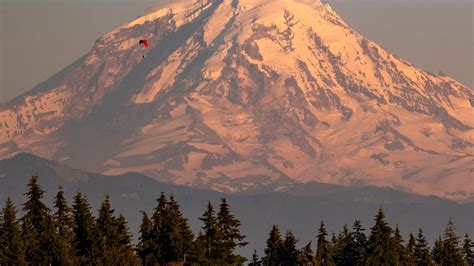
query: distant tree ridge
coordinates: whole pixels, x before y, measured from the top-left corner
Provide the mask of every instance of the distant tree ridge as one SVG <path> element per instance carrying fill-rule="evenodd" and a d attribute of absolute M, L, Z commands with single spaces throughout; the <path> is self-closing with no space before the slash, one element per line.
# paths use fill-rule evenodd
<path fill-rule="evenodd" d="M 92 210 L 86 196 L 77 190 L 70 207 L 60 186 L 55 197 L 53 209 L 49 209 L 43 202 L 44 192 L 39 184 L 37 176 L 32 176 L 27 186 L 26 201 L 22 206 L 23 214 L 22 218 L 17 218 L 17 210 L 9 197 L 0 213 L 0 265 L 244 265 L 248 259 L 236 253 L 238 248 L 249 244 L 240 230 L 241 222 L 232 214 L 230 204 L 223 197 L 217 211 L 209 201 L 200 219 L 203 225 L 197 235 L 192 232 L 189 225 L 173 195 L 160 194 L 151 216 L 142 211 L 142 222 L 139 229 L 139 240 L 136 246 L 132 244 L 132 239 L 125 217 L 116 214 L 109 197 L 105 196 L 96 216 Z M 453 221 L 450 218 L 444 231 L 431 248 L 425 238 L 422 228 L 415 234 L 411 233 L 407 243 L 403 239 L 397 226 L 392 229 L 386 221 L 383 210 L 379 209 L 375 217 L 375 222 L 367 236 L 360 220 L 356 220 L 351 227 L 344 225 L 339 234 L 333 233 L 330 240 L 324 221 L 320 224 L 315 240 L 316 245 L 313 251 L 313 240 L 298 249 L 298 239 L 290 229 L 283 236 L 278 225 L 273 225 L 266 241 L 263 257 L 259 257 L 256 249 L 249 260 L 248 265 L 284 266 L 289 265 L 303 266 L 310 265 L 330 266 L 335 265 L 414 265 L 428 266 L 441 265 L 474 266 L 474 245 L 468 234 L 461 238 L 457 235 Z"/>

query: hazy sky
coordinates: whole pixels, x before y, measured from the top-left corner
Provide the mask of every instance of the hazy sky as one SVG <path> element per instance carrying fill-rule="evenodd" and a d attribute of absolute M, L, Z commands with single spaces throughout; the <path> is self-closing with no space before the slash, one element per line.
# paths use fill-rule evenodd
<path fill-rule="evenodd" d="M 104 34 L 139 15 L 153 1 L 147 0 L 0 0 L 0 102 L 8 100 L 30 89 L 38 83 L 43 81 L 87 52 L 92 46 L 95 40 Z M 359 32 L 420 67 L 435 73 L 440 69 L 467 85 L 473 88 L 474 63 L 473 1 L 467 0 L 420 0 L 416 1 L 398 0 L 328 0 L 337 12 L 352 26 Z"/>

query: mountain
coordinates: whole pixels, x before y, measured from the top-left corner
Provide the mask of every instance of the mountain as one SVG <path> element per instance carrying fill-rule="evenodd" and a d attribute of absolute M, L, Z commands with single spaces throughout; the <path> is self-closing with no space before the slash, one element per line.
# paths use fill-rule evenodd
<path fill-rule="evenodd" d="M 98 39 L 89 53 L 30 91 L 0 106 L 0 158 L 8 158 L 20 152 L 29 152 L 79 169 L 115 175 L 131 172 L 140 172 L 161 181 L 228 192 L 253 191 L 263 187 L 278 191 L 299 184 L 313 181 L 347 186 L 356 185 L 374 185 L 461 201 L 472 201 L 474 197 L 473 167 L 474 151 L 474 93 L 471 89 L 447 76 L 432 74 L 419 69 L 357 33 L 327 5 L 315 0 L 208 0 L 182 1 L 162 1 L 132 21 Z M 150 48 L 139 46 L 138 39 L 149 39 Z"/>
<path fill-rule="evenodd" d="M 0 161 L 0 207 L 2 207 L 7 196 L 11 196 L 18 207 L 25 201 L 24 194 L 28 180 L 32 174 L 38 174 L 41 186 L 46 190 L 45 201 L 51 206 L 58 186 L 62 185 L 70 204 L 78 188 L 87 196 L 96 214 L 106 193 L 110 195 L 112 206 L 117 212 L 125 215 L 136 240 L 138 227 L 141 220 L 140 209 L 151 213 L 156 204 L 156 200 L 160 192 L 173 193 L 180 204 L 184 214 L 189 220 L 193 230 L 196 234 L 202 225 L 198 219 L 204 211 L 209 199 L 216 207 L 221 197 L 226 197 L 231 205 L 231 209 L 242 222 L 242 230 L 250 244 L 239 252 L 249 257 L 255 247 L 261 255 L 272 224 L 279 224 L 284 232 L 290 227 L 299 239 L 299 247 L 315 238 L 320 221 L 324 220 L 329 226 L 329 230 L 340 230 L 344 224 L 352 224 L 355 219 L 361 219 L 366 230 L 373 225 L 373 218 L 378 208 L 383 207 L 389 223 L 393 226 L 398 223 L 405 239 L 410 232 L 414 232 L 422 227 L 429 241 L 433 242 L 442 231 L 450 216 L 455 223 L 459 235 L 466 233 L 474 234 L 474 203 L 461 204 L 435 197 L 426 197 L 386 188 L 368 187 L 349 188 L 319 183 L 297 186 L 286 192 L 272 192 L 225 194 L 210 190 L 193 188 L 160 182 L 138 173 L 131 173 L 115 176 L 108 176 L 81 171 L 28 154 L 22 153 L 12 158 Z"/>

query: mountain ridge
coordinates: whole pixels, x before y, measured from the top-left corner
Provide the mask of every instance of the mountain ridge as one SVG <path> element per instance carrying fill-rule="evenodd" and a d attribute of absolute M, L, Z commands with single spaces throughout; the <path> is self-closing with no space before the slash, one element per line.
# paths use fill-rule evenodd
<path fill-rule="evenodd" d="M 395 195 L 394 199 L 390 198 L 378 197 L 374 199 L 377 203 L 394 203 L 407 202 L 412 203 L 417 202 L 422 198 L 428 198 L 432 200 L 443 202 L 444 201 L 451 201 L 433 195 L 423 196 L 387 187 L 367 186 L 352 186 L 348 187 L 332 184 L 312 182 L 306 183 L 292 183 L 287 186 L 276 189 L 272 186 L 268 187 L 260 187 L 250 191 L 227 193 L 230 195 L 234 194 L 251 195 L 274 192 L 281 193 L 285 193 L 296 196 L 311 197 L 327 196 L 335 193 L 339 195 L 347 192 L 356 195 L 354 198 L 350 198 L 331 196 L 332 200 L 343 202 L 349 201 L 354 202 L 370 202 L 370 200 L 359 198 L 357 195 L 362 194 L 367 195 L 369 191 L 375 191 L 382 194 L 386 193 L 388 196 Z M 39 175 L 39 171 L 46 166 L 54 172 L 53 174 L 65 178 L 65 181 L 75 184 L 89 182 L 102 174 L 89 172 L 63 165 L 53 160 L 46 159 L 32 154 L 22 152 L 10 158 L 1 160 L 2 166 L 0 170 L 9 171 L 6 169 L 12 165 L 17 167 L 23 163 L 25 171 L 20 176 L 27 177 L 34 175 Z M 154 180 L 154 179 L 137 172 L 130 172 L 122 174 L 125 176 L 137 176 L 143 179 L 147 179 Z M 192 189 L 207 191 L 214 191 L 204 187 L 195 187 Z M 105 177 L 114 178 L 112 176 L 103 175 Z M 173 186 L 173 183 L 163 183 Z"/>
<path fill-rule="evenodd" d="M 471 89 L 445 76 L 434 76 L 395 56 L 351 29 L 329 6 L 318 1 L 201 0 L 194 3 L 168 1 L 99 39 L 90 52 L 56 78 L 0 109 L 0 157 L 5 158 L 21 151 L 31 152 L 79 168 L 109 174 L 140 172 L 160 180 L 193 186 L 204 186 L 219 191 L 245 191 L 261 185 L 276 184 L 287 186 L 292 183 L 315 181 L 344 185 L 365 184 L 385 186 L 426 195 L 432 194 L 461 201 L 474 198 L 474 185 L 472 181 L 474 148 L 473 134 L 474 120 L 468 115 L 473 112 L 474 98 Z M 151 49 L 141 49 L 135 41 L 144 37 L 150 39 Z"/>

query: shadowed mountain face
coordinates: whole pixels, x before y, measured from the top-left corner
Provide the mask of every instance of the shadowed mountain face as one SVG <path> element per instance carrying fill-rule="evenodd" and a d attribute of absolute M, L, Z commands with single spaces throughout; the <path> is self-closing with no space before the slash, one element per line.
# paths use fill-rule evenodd
<path fill-rule="evenodd" d="M 2 207 L 7 196 L 11 196 L 18 207 L 25 201 L 26 184 L 31 175 L 37 173 L 42 187 L 46 190 L 45 201 L 50 207 L 58 187 L 63 185 L 69 204 L 78 189 L 87 195 L 95 214 L 106 194 L 110 195 L 112 206 L 117 212 L 124 214 L 136 239 L 141 216 L 139 210 L 145 210 L 150 214 L 156 205 L 156 200 L 160 192 L 173 193 L 178 201 L 194 232 L 197 233 L 202 225 L 198 219 L 203 213 L 208 199 L 217 207 L 220 197 L 225 197 L 230 201 L 232 211 L 242 222 L 242 230 L 250 244 L 239 252 L 249 257 L 255 247 L 261 255 L 272 224 L 280 224 L 283 231 L 291 228 L 298 238 L 300 247 L 315 238 L 317 227 L 322 219 L 330 226 L 329 231 L 342 229 L 343 224 L 351 224 L 356 219 L 361 219 L 366 230 L 373 225 L 373 218 L 378 208 L 383 207 L 389 223 L 393 226 L 398 223 L 405 239 L 410 232 L 416 232 L 420 226 L 431 243 L 442 231 L 450 216 L 454 220 L 459 235 L 466 233 L 474 234 L 474 203 L 460 204 L 435 197 L 425 197 L 386 188 L 370 187 L 354 187 L 350 188 L 313 182 L 305 185 L 294 185 L 282 192 L 272 192 L 225 194 L 213 191 L 169 184 L 157 181 L 140 174 L 126 174 L 115 176 L 106 176 L 77 170 L 28 154 L 20 154 L 11 159 L 0 161 L 0 207 Z"/>
<path fill-rule="evenodd" d="M 222 191 L 253 191 L 263 187 L 279 190 L 291 188 L 293 184 L 315 181 L 343 185 L 373 185 L 390 187 L 426 195 L 432 194 L 460 201 L 468 201 L 474 198 L 473 166 L 474 150 L 474 95 L 471 89 L 446 76 L 439 76 L 420 70 L 355 32 L 330 7 L 317 1 L 301 0 L 270 1 L 256 0 L 201 0 L 197 1 L 166 1 L 150 9 L 137 19 L 100 38 L 89 53 L 70 66 L 24 95 L 0 107 L 0 156 L 4 158 L 26 151 L 79 168 L 109 174 L 120 174 L 132 171 L 146 174 L 158 180 Z M 138 39 L 149 39 L 149 49 L 138 45 Z"/>

